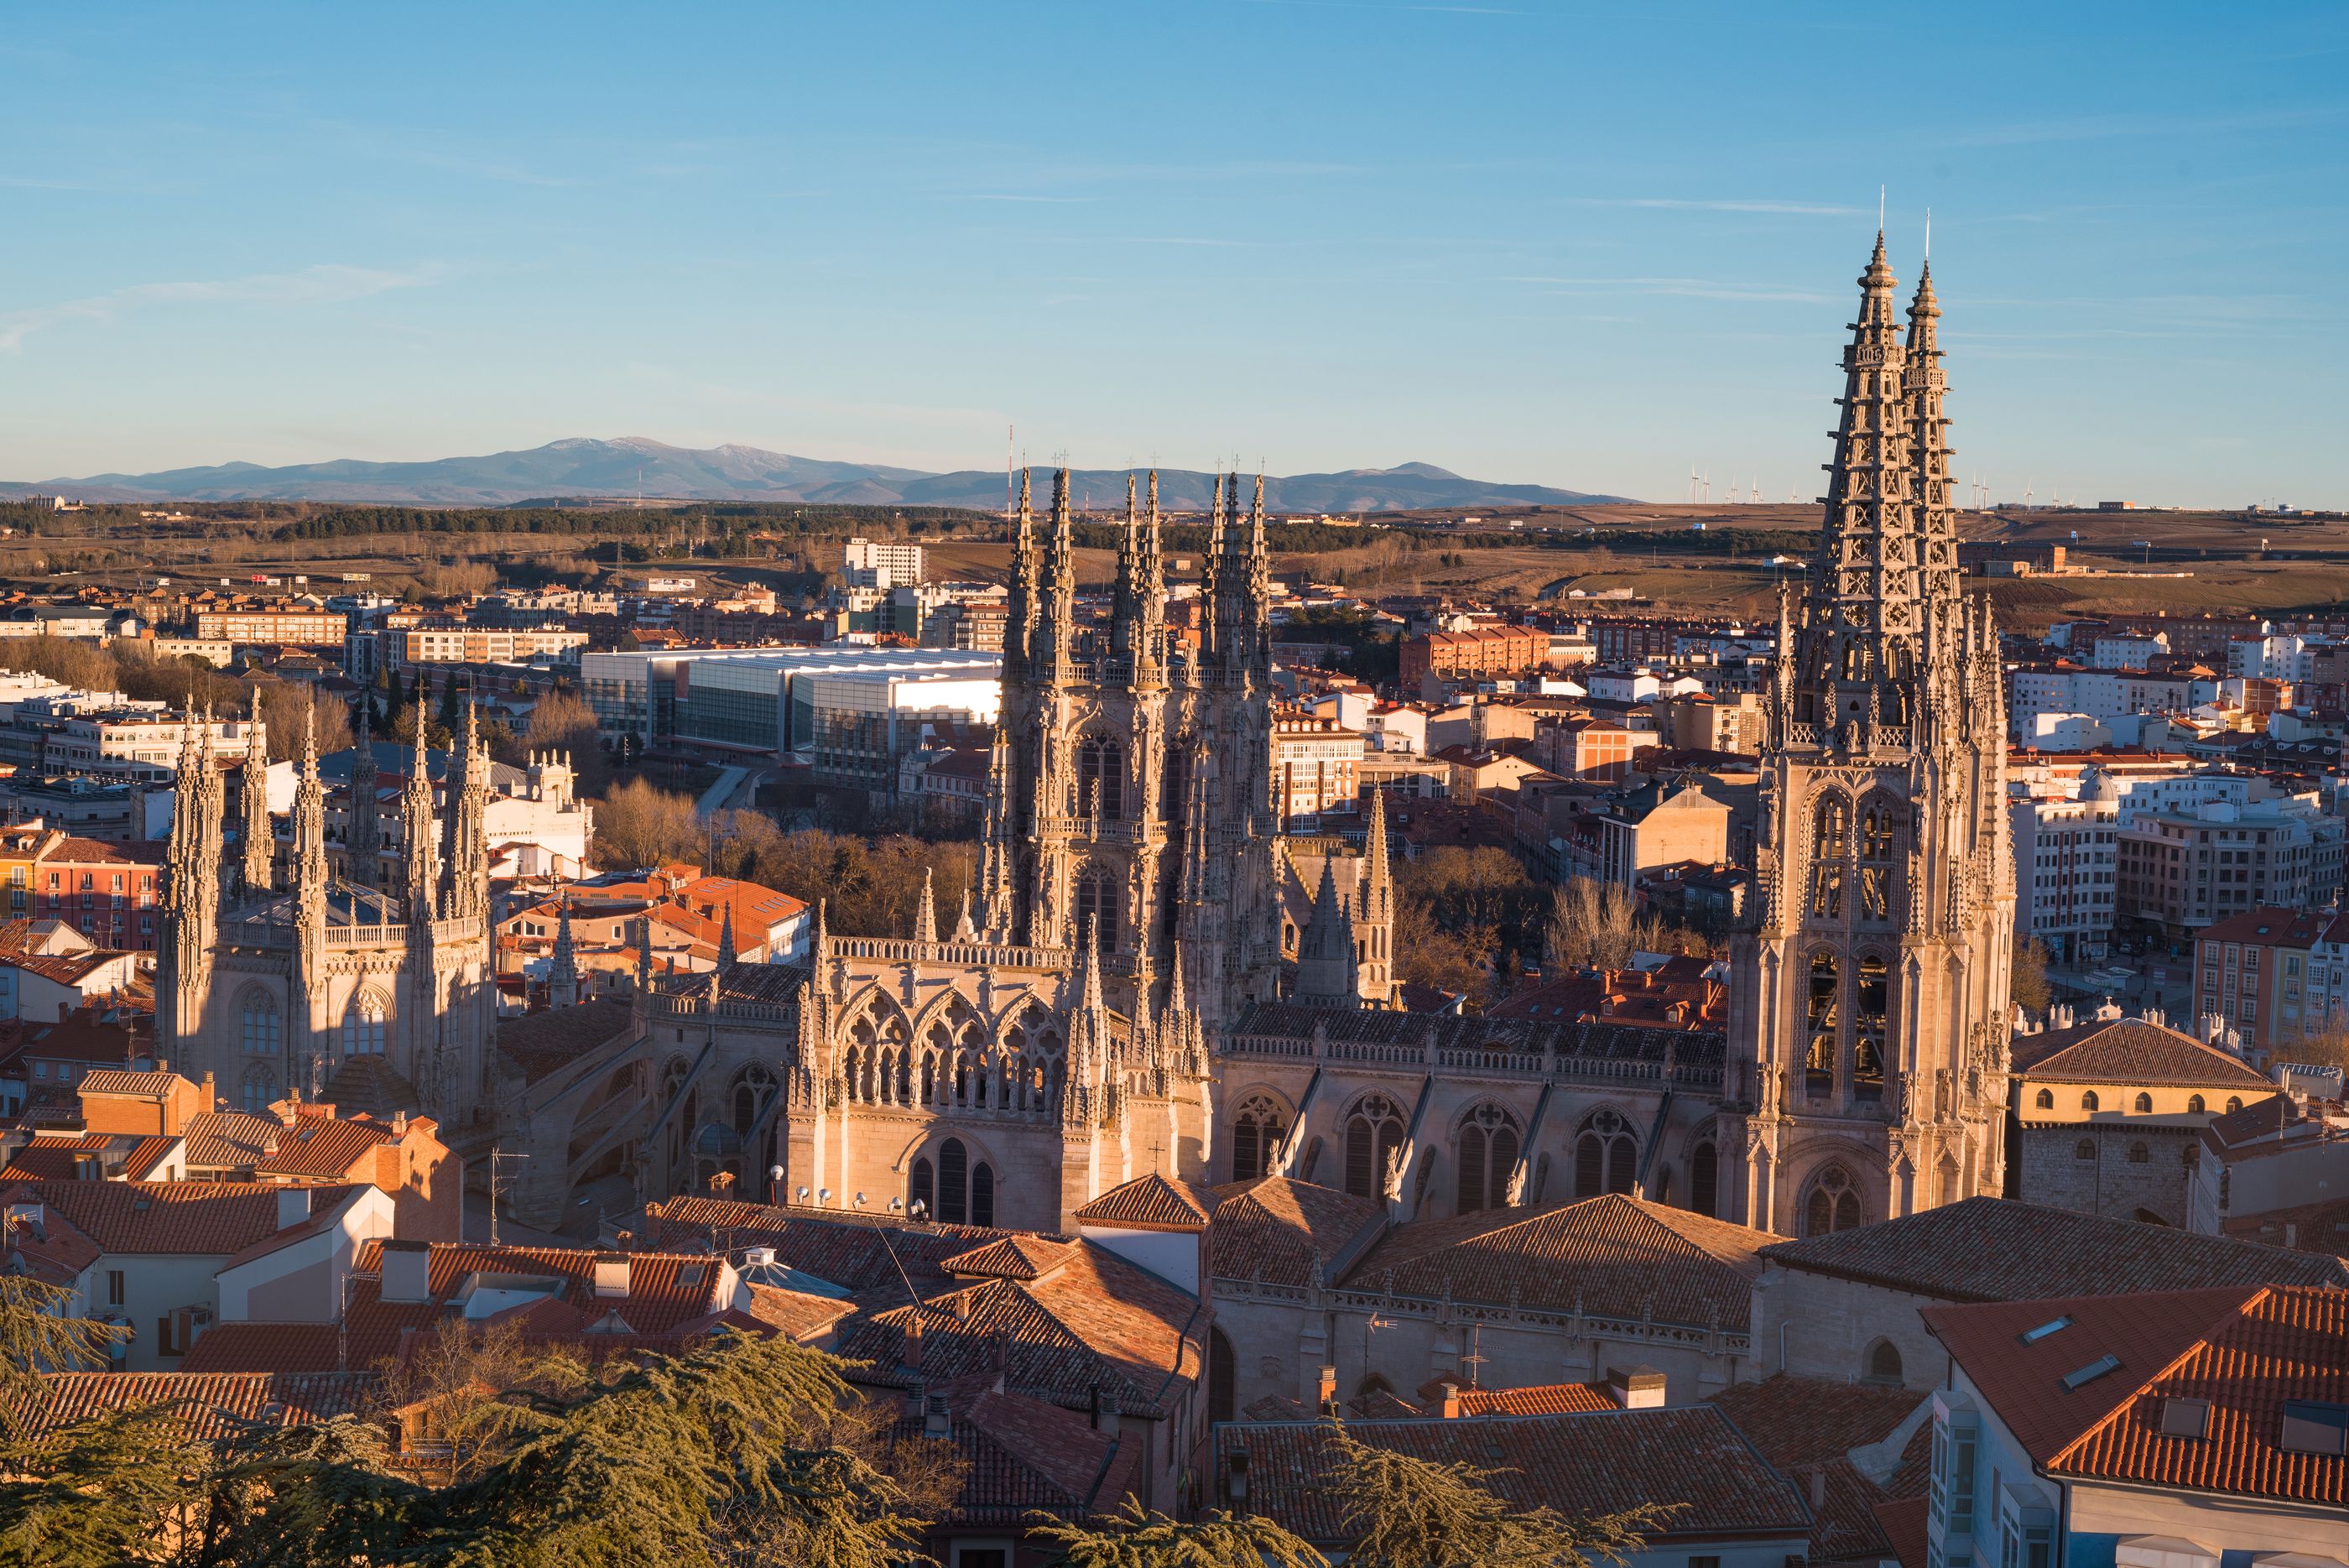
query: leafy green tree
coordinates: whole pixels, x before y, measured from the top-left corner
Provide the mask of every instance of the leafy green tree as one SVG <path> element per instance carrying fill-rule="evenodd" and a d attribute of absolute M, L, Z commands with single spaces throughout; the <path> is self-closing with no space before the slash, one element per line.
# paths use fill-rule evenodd
<path fill-rule="evenodd" d="M 1101 1524 L 1075 1523 L 1040 1514 L 1031 1521 L 1031 1534 L 1057 1549 L 1047 1568 L 1327 1568 L 1328 1560 L 1311 1546 L 1268 1520 L 1212 1511 L 1195 1521 L 1180 1521 L 1152 1512 L 1130 1499 L 1125 1508 Z"/>
<path fill-rule="evenodd" d="M 166 1562 L 171 1556 L 173 1528 L 201 1506 L 207 1454 L 189 1435 L 184 1416 L 166 1405 L 153 1405 L 115 1411 L 0 1445 L 0 1565 L 49 1568 L 116 1568 L 122 1563 Z"/>
<path fill-rule="evenodd" d="M 1615 1514 L 1571 1517 L 1547 1507 L 1514 1509 L 1488 1485 L 1509 1470 L 1432 1461 L 1358 1441 L 1340 1425 L 1331 1423 L 1332 1464 L 1319 1479 L 1339 1507 L 1350 1546 L 1348 1568 L 1587 1568 L 1594 1557 L 1619 1565 L 1643 1546 L 1645 1534 L 1669 1520 L 1671 1508 L 1649 1503 Z"/>

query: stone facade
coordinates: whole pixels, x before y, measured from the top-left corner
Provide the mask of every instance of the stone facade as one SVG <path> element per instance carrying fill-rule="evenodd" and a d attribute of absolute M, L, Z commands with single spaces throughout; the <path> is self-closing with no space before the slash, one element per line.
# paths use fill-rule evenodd
<path fill-rule="evenodd" d="M 2019 1169 L 2019 1197 L 2024 1201 L 2106 1217 L 2141 1220 L 2180 1228 L 2187 1226 L 2199 1147 L 2200 1127 L 2150 1120 L 2140 1124 L 2090 1122 L 2035 1126 L 2024 1123 L 2013 1151 Z"/>

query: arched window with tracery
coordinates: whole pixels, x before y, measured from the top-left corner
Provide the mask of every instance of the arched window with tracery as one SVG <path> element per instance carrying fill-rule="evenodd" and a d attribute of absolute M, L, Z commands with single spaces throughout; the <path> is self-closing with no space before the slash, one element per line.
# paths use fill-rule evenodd
<path fill-rule="evenodd" d="M 282 1041 L 281 1016 L 275 999 L 264 990 L 253 989 L 244 992 L 241 1002 L 243 1050 L 248 1054 L 273 1055 L 279 1054 Z"/>
<path fill-rule="evenodd" d="M 1637 1180 L 1637 1142 L 1625 1120 L 1614 1109 L 1602 1107 L 1585 1119 L 1578 1135 L 1576 1146 L 1576 1198 L 1586 1199 L 1607 1193 L 1630 1194 Z"/>
<path fill-rule="evenodd" d="M 1270 1158 L 1287 1132 L 1284 1110 L 1268 1096 L 1255 1095 L 1244 1101 L 1234 1119 L 1232 1134 L 1232 1180 L 1250 1180 L 1266 1174 Z"/>
<path fill-rule="evenodd" d="M 730 1098 L 732 1127 L 739 1137 L 746 1140 L 750 1137 L 760 1114 L 768 1103 L 775 1085 L 773 1075 L 764 1064 L 754 1063 L 745 1066 L 736 1076 Z"/>
<path fill-rule="evenodd" d="M 1892 914 L 1891 898 L 1899 842 L 1899 805 L 1891 797 L 1876 791 L 1862 805 L 1859 839 L 1859 867 L 1860 912 L 1863 919 L 1875 922 L 1889 921 Z"/>
<path fill-rule="evenodd" d="M 1458 1136 L 1456 1211 L 1462 1214 L 1506 1204 L 1509 1177 L 1518 1158 L 1521 1137 L 1516 1118 L 1502 1107 L 1489 1103 L 1477 1106 L 1464 1124 Z"/>
<path fill-rule="evenodd" d="M 1113 820 L 1123 815 L 1123 750 L 1119 741 L 1100 737 L 1085 740 L 1078 750 L 1078 815 Z"/>
<path fill-rule="evenodd" d="M 918 1220 L 936 1219 L 935 1169 L 931 1159 L 918 1157 L 913 1163 L 907 1194 L 907 1207 L 910 1216 Z"/>
<path fill-rule="evenodd" d="M 273 1069 L 255 1063 L 244 1071 L 242 1080 L 243 1108 L 249 1115 L 266 1115 L 269 1106 L 279 1099 L 277 1076 Z"/>
<path fill-rule="evenodd" d="M 1820 798 L 1814 810 L 1811 900 L 1813 916 L 1821 919 L 1839 919 L 1843 912 L 1843 902 L 1850 850 L 1850 823 L 1848 804 L 1840 794 L 1829 793 Z"/>
<path fill-rule="evenodd" d="M 1854 1015 L 1853 1096 L 1859 1101 L 1881 1101 L 1885 1083 L 1885 1055 L 1889 1035 L 1889 973 L 1887 962 L 1880 955 L 1864 954 L 1858 961 Z"/>
<path fill-rule="evenodd" d="M 1830 1163 L 1816 1175 L 1804 1210 L 1806 1236 L 1821 1235 L 1858 1227 L 1863 1221 L 1860 1199 L 1842 1165 Z"/>
<path fill-rule="evenodd" d="M 947 1138 L 940 1147 L 938 1167 L 939 1186 L 937 1216 L 941 1222 L 956 1224 L 967 1223 L 968 1209 L 968 1161 L 967 1149 L 958 1138 Z"/>
<path fill-rule="evenodd" d="M 1383 1192 L 1383 1176 L 1390 1159 L 1401 1147 L 1405 1131 L 1399 1108 L 1384 1095 L 1371 1094 L 1357 1104 L 1347 1119 L 1345 1141 L 1345 1189 L 1350 1195 L 1377 1199 Z"/>
<path fill-rule="evenodd" d="M 1692 1156 L 1690 1205 L 1692 1211 L 1707 1217 L 1715 1217 L 1717 1208 L 1718 1155 L 1716 1147 L 1711 1140 L 1698 1145 Z"/>
<path fill-rule="evenodd" d="M 1106 871 L 1089 871 L 1081 876 L 1076 883 L 1074 903 L 1074 939 L 1082 945 L 1096 945 L 1105 951 L 1118 947 L 1120 929 L 1118 882 Z"/>
<path fill-rule="evenodd" d="M 992 1228 L 995 1223 L 995 1176 L 990 1165 L 981 1160 L 972 1167 L 970 1179 L 971 1195 L 970 1223 L 976 1226 Z"/>
<path fill-rule="evenodd" d="M 381 998 L 373 992 L 364 992 L 347 1008 L 342 1023 L 342 1053 L 345 1056 L 366 1055 L 381 1055 L 385 1053 L 386 1009 Z"/>
<path fill-rule="evenodd" d="M 1811 961 L 1806 1012 L 1807 1042 L 1804 1067 L 1804 1086 L 1806 1096 L 1824 1099 L 1832 1094 L 1837 1056 L 1839 1046 L 1840 978 L 1835 955 L 1824 951 L 1815 954 Z"/>

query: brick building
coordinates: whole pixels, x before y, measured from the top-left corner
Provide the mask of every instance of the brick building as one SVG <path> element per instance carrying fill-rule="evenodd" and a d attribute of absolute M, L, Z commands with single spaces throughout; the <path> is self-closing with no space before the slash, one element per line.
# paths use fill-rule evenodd
<path fill-rule="evenodd" d="M 1548 634 L 1536 628 L 1492 627 L 1454 633 L 1437 632 L 1406 639 L 1401 650 L 1400 680 L 1407 688 L 1430 674 L 1444 678 L 1510 677 L 1543 668 L 1550 647 Z"/>

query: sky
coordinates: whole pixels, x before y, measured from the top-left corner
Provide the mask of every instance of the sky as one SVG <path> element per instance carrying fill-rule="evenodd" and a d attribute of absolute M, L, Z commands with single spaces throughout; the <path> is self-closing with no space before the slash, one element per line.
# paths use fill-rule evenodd
<path fill-rule="evenodd" d="M 2336 5 L 1588 6 L 1542 0 L 1113 0 L 1113 4 L 513 5 L 10 5 L 0 57 L 0 481 L 222 462 L 424 459 L 623 434 L 928 469 L 1000 467 L 1010 425 L 1028 461 L 1309 472 L 1426 461 L 1475 477 L 1682 501 L 1692 472 L 1775 501 L 1818 494 L 1853 299 L 1881 209 L 1905 300 L 1930 223 L 1959 476 L 2001 499 L 2348 506 L 2349 10 Z"/>

